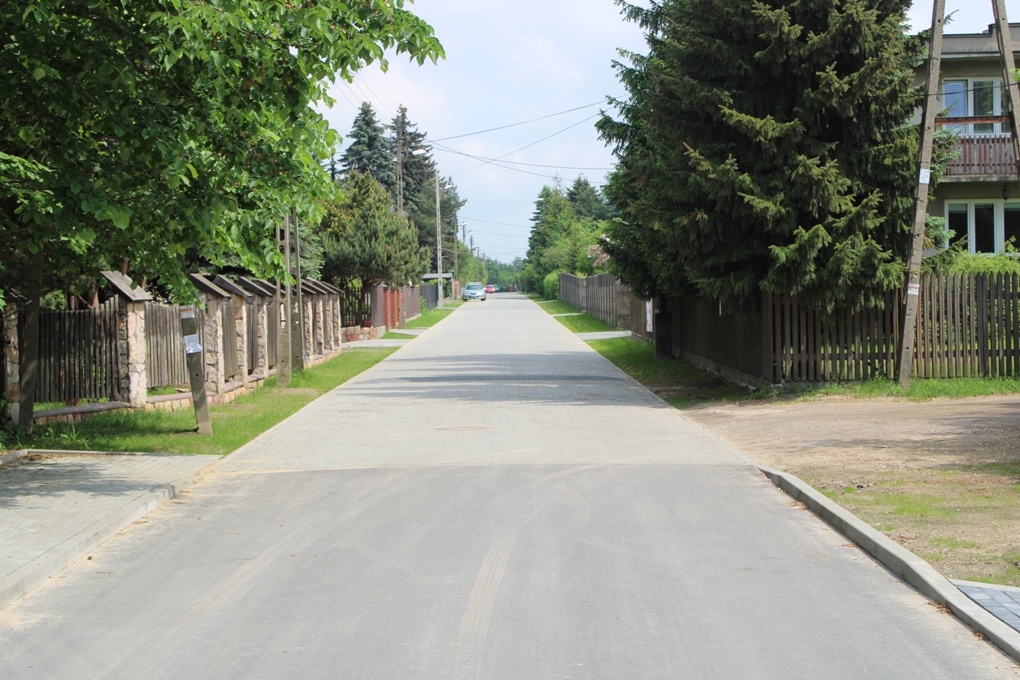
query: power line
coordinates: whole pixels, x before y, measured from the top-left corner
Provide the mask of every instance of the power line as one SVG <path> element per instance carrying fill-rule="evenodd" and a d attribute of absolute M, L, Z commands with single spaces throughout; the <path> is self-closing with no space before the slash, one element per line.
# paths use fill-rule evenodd
<path fill-rule="evenodd" d="M 596 102 L 563 111 L 516 123 L 505 125 L 484 130 L 441 138 L 431 141 L 436 142 L 448 141 L 461 138 L 515 127 L 550 118 L 599 105 L 605 103 L 605 99 Z"/>
<path fill-rule="evenodd" d="M 579 121 L 569 126 L 512 151 L 508 152 L 497 158 L 493 159 L 486 159 L 452 149 L 443 145 L 435 143 L 435 140 L 428 140 L 433 146 L 451 153 L 461 155 L 483 161 L 480 165 L 474 167 L 456 174 L 452 176 L 459 176 L 488 165 L 496 165 L 505 169 L 513 170 L 528 174 L 555 179 L 555 176 L 544 175 L 539 173 L 534 173 L 517 168 L 508 167 L 498 164 L 506 157 L 524 150 L 570 130 L 584 123 L 597 117 L 602 114 L 595 114 Z"/>
<path fill-rule="evenodd" d="M 468 217 L 460 216 L 460 219 L 470 222 L 479 222 L 483 223 L 522 228 L 531 229 L 531 226 L 527 226 L 523 225 L 499 222 Z"/>
<path fill-rule="evenodd" d="M 482 234 L 515 238 L 523 235 L 519 233 L 515 234 L 500 232 L 485 231 L 474 228 L 469 231 L 473 234 Z"/>
<path fill-rule="evenodd" d="M 362 76 L 360 74 L 356 74 L 356 77 L 360 79 L 363 84 L 384 109 L 386 109 L 392 116 L 396 115 L 386 104 L 374 91 L 371 87 L 367 80 Z"/>

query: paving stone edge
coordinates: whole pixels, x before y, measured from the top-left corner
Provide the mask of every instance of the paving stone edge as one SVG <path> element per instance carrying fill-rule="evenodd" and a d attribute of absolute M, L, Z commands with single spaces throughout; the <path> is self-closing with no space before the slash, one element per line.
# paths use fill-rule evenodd
<path fill-rule="evenodd" d="M 986 638 L 1015 661 L 1020 662 L 1020 634 L 1009 626 L 975 603 L 929 564 L 822 494 L 795 476 L 763 466 L 757 468 L 776 486 L 794 499 L 806 505 L 808 509 L 870 555 L 895 575 L 909 584 L 930 600 L 945 606 L 963 623 Z"/>
<path fill-rule="evenodd" d="M 94 523 L 84 530 L 44 553 L 26 565 L 0 579 L 0 610 L 5 609 L 86 555 L 90 551 L 111 538 L 164 503 L 174 498 L 197 482 L 207 472 L 208 465 L 196 471 L 170 482 L 157 484 L 127 501 L 119 509 Z M 0 464 L 9 462 L 33 453 L 102 455 L 102 452 L 84 452 L 24 450 L 5 455 Z M 211 465 L 217 461 L 209 461 Z M 125 455 L 119 453 L 110 455 Z"/>

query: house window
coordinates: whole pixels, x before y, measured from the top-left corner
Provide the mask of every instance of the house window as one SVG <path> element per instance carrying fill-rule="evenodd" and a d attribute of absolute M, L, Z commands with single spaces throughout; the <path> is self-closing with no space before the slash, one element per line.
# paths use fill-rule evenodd
<path fill-rule="evenodd" d="M 995 253 L 995 205 L 991 203 L 980 203 L 974 205 L 974 216 L 971 242 L 974 244 L 970 252 L 983 253 Z"/>
<path fill-rule="evenodd" d="M 967 81 L 960 80 L 958 81 L 945 81 L 943 87 L 943 106 L 947 117 L 966 117 L 969 109 L 967 93 L 968 89 L 968 85 Z M 967 126 L 963 125 L 947 125 L 946 128 L 958 134 L 967 134 Z"/>
<path fill-rule="evenodd" d="M 946 213 L 947 227 L 955 232 L 951 242 L 955 244 L 965 239 L 968 251 L 972 253 L 998 253 L 1003 251 L 1005 242 L 1011 238 L 1015 238 L 1015 244 L 1020 246 L 1020 201 L 987 200 L 983 201 L 946 203 Z"/>
<path fill-rule="evenodd" d="M 947 228 L 954 232 L 951 238 L 951 243 L 955 244 L 961 241 L 968 241 L 969 227 L 969 206 L 966 204 L 949 204 L 947 207 Z"/>
<path fill-rule="evenodd" d="M 1012 246 L 1015 248 L 1020 248 L 1020 203 L 1008 203 L 1005 205 L 1004 218 L 1004 243 L 1008 243 L 1012 238 Z"/>
<path fill-rule="evenodd" d="M 1008 109 L 1006 102 L 1006 93 L 1001 85 L 1001 81 L 992 79 L 961 79 L 943 81 L 942 105 L 947 117 L 987 116 L 1002 116 Z M 1009 123 L 976 123 L 969 125 L 947 125 L 947 129 L 961 135 L 989 135 L 998 133 L 1009 134 Z"/>

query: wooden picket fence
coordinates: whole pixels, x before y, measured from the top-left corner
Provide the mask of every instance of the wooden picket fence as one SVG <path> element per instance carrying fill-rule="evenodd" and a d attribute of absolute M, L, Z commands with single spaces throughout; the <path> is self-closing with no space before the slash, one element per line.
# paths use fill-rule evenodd
<path fill-rule="evenodd" d="M 1020 274 L 932 276 L 922 283 L 916 341 L 916 358 L 915 369 L 920 377 L 937 378 L 976 377 L 980 376 L 1011 377 L 1020 375 Z"/>
<path fill-rule="evenodd" d="M 72 311 L 41 311 L 39 315 L 39 358 L 36 375 L 34 399 L 39 403 L 63 401 L 68 393 L 79 399 L 103 399 L 118 395 L 120 360 L 118 345 L 118 334 L 121 322 L 117 300 L 113 299 L 95 308 Z"/>
<path fill-rule="evenodd" d="M 189 379 L 185 354 L 180 350 L 184 345 L 181 327 L 179 306 L 150 302 L 145 304 L 145 324 L 147 349 L 146 368 L 147 384 L 151 387 L 160 387 L 176 385 L 188 385 Z M 201 343 L 203 323 L 197 323 Z"/>
<path fill-rule="evenodd" d="M 889 294 L 880 308 L 844 311 L 824 317 L 795 298 L 763 294 L 759 305 L 741 308 L 691 296 L 660 300 L 655 308 L 654 339 L 659 355 L 683 356 L 747 382 L 765 384 L 860 381 L 895 376 L 900 336 L 901 292 Z M 1020 274 L 924 274 L 922 278 L 915 334 L 913 376 L 925 379 L 1020 376 Z M 581 309 L 601 306 L 608 309 L 621 306 L 610 282 L 564 276 L 559 287 L 561 298 Z M 631 315 L 643 326 L 643 314 L 638 304 L 631 304 Z M 643 335 L 631 323 L 633 334 Z"/>
<path fill-rule="evenodd" d="M 584 277 L 580 277 L 562 272 L 559 277 L 559 299 L 587 313 L 612 326 L 619 328 L 630 328 L 632 324 L 631 316 L 633 296 L 629 287 L 622 283 L 612 274 L 601 274 Z"/>
<path fill-rule="evenodd" d="M 914 375 L 919 378 L 1014 377 L 1020 374 L 1020 274 L 963 275 L 927 274 L 922 277 L 915 336 Z M 899 293 L 888 297 L 883 308 L 843 313 L 825 320 L 792 298 L 764 296 L 765 377 L 772 382 L 854 381 L 894 375 L 900 335 L 900 297 Z"/>

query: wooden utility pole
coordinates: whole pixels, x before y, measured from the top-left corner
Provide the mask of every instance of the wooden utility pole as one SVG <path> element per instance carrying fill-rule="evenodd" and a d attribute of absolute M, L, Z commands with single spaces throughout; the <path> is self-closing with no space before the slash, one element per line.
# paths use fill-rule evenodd
<path fill-rule="evenodd" d="M 906 297 L 901 318 L 901 340 L 898 356 L 898 375 L 900 386 L 909 387 L 912 372 L 916 323 L 920 283 L 920 266 L 922 257 L 933 141 L 937 91 L 939 80 L 944 20 L 944 0 L 935 0 L 933 7 L 932 31 L 926 89 L 923 111 L 919 181 L 915 198 L 915 218 L 912 234 L 912 245 L 908 268 Z M 1016 80 L 1011 32 L 1003 0 L 991 0 L 1006 97 L 1011 140 L 1018 178 L 1020 175 L 1020 143 L 1018 117 L 1020 113 L 1020 94 Z"/>
<path fill-rule="evenodd" d="M 1003 85 L 1007 97 L 1010 134 L 1016 167 L 1018 176 L 1020 176 L 1020 138 L 1018 138 L 1018 117 L 1020 110 L 1020 95 L 1015 74 L 1015 67 L 1010 29 L 1004 5 L 1004 0 L 992 0 L 998 46 L 1000 52 L 1003 75 Z"/>
<path fill-rule="evenodd" d="M 924 239 L 935 123 L 935 116 L 938 109 L 937 96 L 939 82 L 944 20 L 944 0 L 934 0 L 931 38 L 925 94 L 922 110 L 922 121 L 918 183 L 915 194 L 915 209 L 911 248 L 907 269 L 905 298 L 901 320 L 901 335 L 898 356 L 898 370 L 899 384 L 903 387 L 909 387 L 913 366 L 915 332 L 920 285 L 920 270 Z"/>

